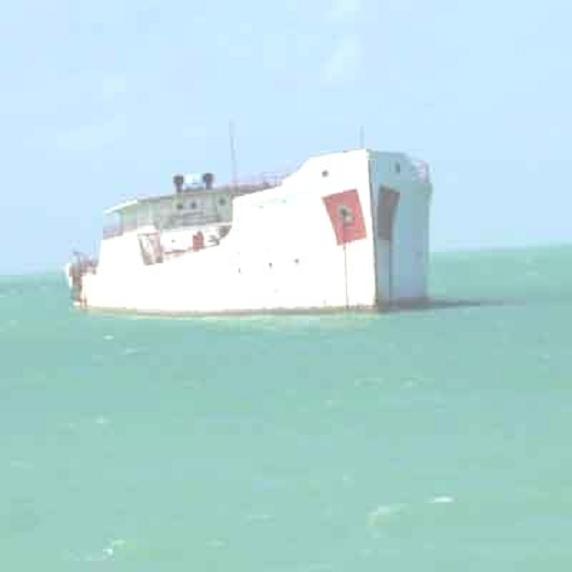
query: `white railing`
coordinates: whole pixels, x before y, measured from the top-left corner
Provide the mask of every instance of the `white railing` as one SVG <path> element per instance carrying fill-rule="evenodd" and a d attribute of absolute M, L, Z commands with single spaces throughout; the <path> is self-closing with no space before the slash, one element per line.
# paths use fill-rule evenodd
<path fill-rule="evenodd" d="M 224 190 L 235 191 L 241 193 L 255 192 L 261 190 L 273 188 L 279 186 L 283 181 L 287 177 L 292 173 L 289 171 L 275 171 L 273 172 L 263 172 L 251 176 L 241 177 L 234 182 L 228 182 L 216 187 L 215 190 Z"/>
<path fill-rule="evenodd" d="M 428 163 L 419 159 L 411 158 L 411 162 L 420 180 L 429 183 L 430 181 L 430 169 Z"/>

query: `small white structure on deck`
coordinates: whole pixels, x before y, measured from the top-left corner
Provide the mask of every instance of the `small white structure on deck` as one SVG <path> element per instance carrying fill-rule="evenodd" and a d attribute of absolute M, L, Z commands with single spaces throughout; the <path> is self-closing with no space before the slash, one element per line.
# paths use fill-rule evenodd
<path fill-rule="evenodd" d="M 106 228 L 97 265 L 71 266 L 74 299 L 83 307 L 166 314 L 200 314 L 357 309 L 381 309 L 397 304 L 413 304 L 427 299 L 429 209 L 432 190 L 427 166 L 400 153 L 383 153 L 362 149 L 310 158 L 296 171 L 278 183 L 244 187 L 212 187 L 213 175 L 206 174 L 205 185 L 184 186 L 184 178 L 175 178 L 177 192 L 173 195 L 130 201 L 107 211 L 114 223 Z"/>

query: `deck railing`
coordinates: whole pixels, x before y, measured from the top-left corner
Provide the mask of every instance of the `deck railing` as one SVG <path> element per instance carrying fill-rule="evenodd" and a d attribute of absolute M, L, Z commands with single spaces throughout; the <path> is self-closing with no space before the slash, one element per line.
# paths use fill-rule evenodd
<path fill-rule="evenodd" d="M 242 177 L 234 182 L 228 182 L 216 187 L 215 190 L 226 190 L 240 194 L 245 194 L 273 188 L 278 186 L 292 173 L 289 171 L 270 171 L 268 172 L 264 172 L 248 177 Z"/>
<path fill-rule="evenodd" d="M 430 181 L 430 171 L 428 163 L 419 159 L 413 158 L 412 157 L 411 162 L 419 178 L 423 181 L 429 183 Z"/>
<path fill-rule="evenodd" d="M 122 224 L 113 224 L 104 226 L 103 231 L 103 239 L 107 239 L 123 235 L 124 230 Z"/>
<path fill-rule="evenodd" d="M 210 224 L 226 222 L 217 214 L 207 217 L 203 214 L 197 213 L 188 213 L 180 214 L 175 211 L 171 216 L 162 216 L 142 223 L 136 220 L 109 223 L 103 227 L 103 238 L 107 239 L 120 236 L 124 233 L 152 224 L 159 230 L 170 229 L 180 226 L 192 226 L 198 223 Z M 263 172 L 253 176 L 241 178 L 235 182 L 227 182 L 212 189 L 217 192 L 227 192 L 232 195 L 238 196 L 278 187 L 292 171 L 275 171 L 273 172 Z M 212 192 L 205 189 L 202 193 Z M 204 219 L 199 221 L 200 216 Z"/>

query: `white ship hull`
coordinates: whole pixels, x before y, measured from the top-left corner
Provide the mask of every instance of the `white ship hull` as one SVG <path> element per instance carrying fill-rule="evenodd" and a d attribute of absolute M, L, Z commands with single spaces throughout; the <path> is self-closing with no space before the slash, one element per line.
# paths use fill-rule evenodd
<path fill-rule="evenodd" d="M 157 236 L 156 229 L 138 228 L 102 240 L 97 268 L 83 274 L 77 298 L 81 306 L 86 308 L 161 314 L 216 314 L 227 313 L 321 311 L 341 309 L 377 309 L 388 305 L 423 300 L 427 297 L 428 225 L 431 187 L 427 177 L 407 156 L 360 150 L 312 158 L 278 187 L 234 198 L 231 230 L 216 246 L 188 251 L 152 265 L 142 255 L 141 234 Z"/>

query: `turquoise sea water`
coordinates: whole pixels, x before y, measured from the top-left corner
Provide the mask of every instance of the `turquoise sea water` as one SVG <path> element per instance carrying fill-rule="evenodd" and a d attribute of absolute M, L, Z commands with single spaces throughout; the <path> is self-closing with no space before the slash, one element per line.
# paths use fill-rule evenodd
<path fill-rule="evenodd" d="M 435 255 L 432 260 L 432 296 L 458 305 L 437 304 L 428 310 L 376 315 L 292 316 L 221 319 L 167 319 L 87 315 L 71 309 L 66 288 L 58 275 L 0 279 L 0 570 L 66 572 L 75 570 L 281 572 L 465 570 L 470 571 L 572 570 L 572 247 L 504 252 Z"/>

